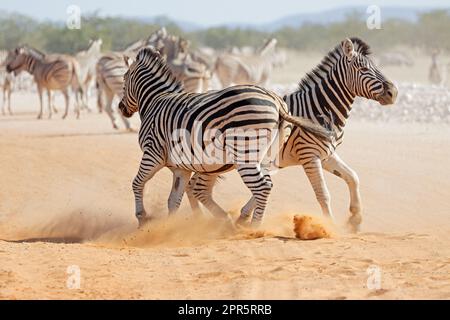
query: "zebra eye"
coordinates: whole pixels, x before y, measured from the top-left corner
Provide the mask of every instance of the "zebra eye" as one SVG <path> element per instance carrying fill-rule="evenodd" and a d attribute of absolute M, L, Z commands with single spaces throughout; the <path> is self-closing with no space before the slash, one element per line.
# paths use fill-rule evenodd
<path fill-rule="evenodd" d="M 361 67 L 360 70 L 362 72 L 368 72 L 371 70 L 369 68 L 365 67 Z"/>

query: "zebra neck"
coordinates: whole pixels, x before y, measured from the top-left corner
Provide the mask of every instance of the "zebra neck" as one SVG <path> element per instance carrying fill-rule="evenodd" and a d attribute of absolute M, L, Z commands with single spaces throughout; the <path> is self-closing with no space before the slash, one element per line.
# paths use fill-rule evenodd
<path fill-rule="evenodd" d="M 326 74 L 310 76 L 307 82 L 303 82 L 299 90 L 286 97 L 286 101 L 292 114 L 299 116 L 308 118 L 324 126 L 330 126 L 332 123 L 332 129 L 338 137 L 343 131 L 350 113 L 355 97 L 350 91 L 335 69 L 333 69 Z"/>
<path fill-rule="evenodd" d="M 37 65 L 39 62 L 37 59 L 30 55 L 26 64 L 26 69 L 30 74 L 34 75 L 36 67 L 36 63 Z"/>
<path fill-rule="evenodd" d="M 151 87 L 151 90 L 138 90 L 138 95 L 137 99 L 139 106 L 139 111 L 141 118 L 141 120 L 154 111 L 150 109 L 159 108 L 158 105 L 162 105 L 165 103 L 157 103 L 172 93 L 175 94 L 179 94 L 184 91 L 182 85 L 172 78 L 168 80 L 163 77 L 159 79 L 154 82 L 140 81 L 140 83 L 137 83 L 137 88 L 147 88 Z"/>

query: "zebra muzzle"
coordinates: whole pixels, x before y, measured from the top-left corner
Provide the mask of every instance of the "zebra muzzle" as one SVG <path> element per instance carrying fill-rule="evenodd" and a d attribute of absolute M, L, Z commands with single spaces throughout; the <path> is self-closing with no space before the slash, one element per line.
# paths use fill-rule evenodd
<path fill-rule="evenodd" d="M 123 116 L 127 118 L 130 118 L 132 115 L 132 113 L 128 112 L 127 108 L 123 102 L 121 100 L 119 104 L 119 109 Z"/>

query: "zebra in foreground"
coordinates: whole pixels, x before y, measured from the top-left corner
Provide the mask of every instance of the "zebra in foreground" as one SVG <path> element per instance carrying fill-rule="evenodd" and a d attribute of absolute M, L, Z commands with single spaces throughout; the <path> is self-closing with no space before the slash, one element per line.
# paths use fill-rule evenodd
<path fill-rule="evenodd" d="M 276 140 L 287 136 L 287 122 L 299 126 L 315 135 L 325 138 L 329 136 L 329 131 L 309 120 L 294 117 L 288 114 L 286 104 L 275 94 L 256 86 L 238 86 L 206 93 L 189 93 L 184 91 L 182 82 L 174 76 L 159 52 L 147 46 L 140 51 L 124 76 L 124 95 L 119 105 L 120 110 L 124 116 L 129 117 L 138 111 L 142 122 L 139 134 L 139 141 L 143 154 L 138 173 L 132 184 L 135 200 L 136 216 L 141 226 L 148 218 L 143 203 L 143 190 L 146 183 L 163 167 L 168 167 L 173 173 L 173 188 L 168 201 L 169 212 L 173 213 L 179 206 L 192 172 L 207 173 L 222 173 L 236 168 L 247 187 L 251 190 L 256 202 L 253 222 L 257 224 L 262 218 L 272 184 L 269 176 L 263 174 L 260 163 L 267 153 L 272 143 L 278 151 L 280 144 Z M 232 153 L 226 161 L 210 161 L 210 157 L 203 158 L 206 151 L 213 144 L 217 157 L 226 152 Z M 213 213 L 224 218 L 229 217 L 221 208 Z M 230 133 L 225 138 L 218 133 Z M 244 161 L 241 156 L 252 161 Z"/>
<path fill-rule="evenodd" d="M 47 90 L 49 113 L 49 119 L 52 115 L 52 90 L 59 90 L 63 93 L 65 100 L 65 112 L 62 119 L 67 117 L 70 98 L 68 90 L 70 86 L 77 89 L 79 86 L 79 68 L 78 64 L 74 58 L 66 55 L 53 55 L 47 56 L 43 53 L 31 47 L 23 46 L 15 49 L 12 57 L 8 63 L 6 68 L 9 73 L 14 72 L 16 75 L 24 70 L 28 72 L 33 76 L 37 86 L 40 102 L 40 111 L 37 118 L 41 120 L 43 113 L 43 106 L 42 93 L 45 88 Z M 80 113 L 78 105 L 76 108 L 77 118 L 79 118 Z"/>
<path fill-rule="evenodd" d="M 326 141 L 297 128 L 293 129 L 290 136 L 283 146 L 277 163 L 280 168 L 299 165 L 303 167 L 310 182 L 323 212 L 327 216 L 332 217 L 332 210 L 330 204 L 330 195 L 324 178 L 323 169 L 342 179 L 347 183 L 350 194 L 350 217 L 348 223 L 352 231 L 357 231 L 362 220 L 361 213 L 362 209 L 358 175 L 339 156 L 335 150 L 343 141 L 344 129 L 354 101 L 357 96 L 377 101 L 382 105 L 394 104 L 397 96 L 397 88 L 378 69 L 369 58 L 370 48 L 366 43 L 357 38 L 345 40 L 326 55 L 318 66 L 306 75 L 300 83 L 298 90 L 284 97 L 291 114 L 300 117 L 305 117 L 317 123 L 325 121 L 332 124 L 332 128 L 335 138 L 332 142 Z M 197 174 L 192 177 L 187 191 L 191 205 L 195 211 L 199 209 L 197 200 L 203 203 L 207 208 L 215 204 L 212 198 L 212 191 L 217 175 L 203 175 Z M 239 221 L 245 223 L 256 206 L 254 196 L 242 209 Z"/>

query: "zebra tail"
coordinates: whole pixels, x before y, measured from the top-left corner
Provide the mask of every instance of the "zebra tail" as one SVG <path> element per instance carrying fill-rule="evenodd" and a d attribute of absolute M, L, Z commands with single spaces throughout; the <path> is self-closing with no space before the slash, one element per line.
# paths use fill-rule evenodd
<path fill-rule="evenodd" d="M 316 123 L 309 119 L 304 118 L 291 115 L 282 106 L 279 112 L 282 119 L 308 132 L 320 138 L 331 142 L 333 135 L 331 131 Z"/>

